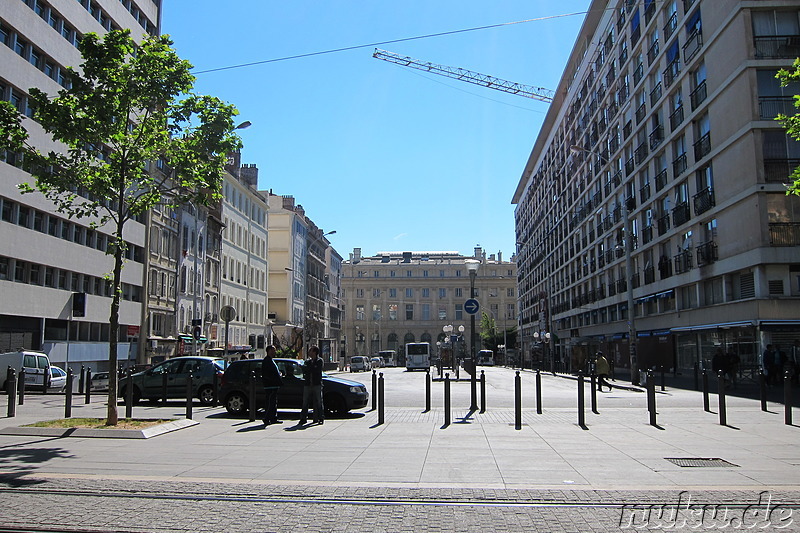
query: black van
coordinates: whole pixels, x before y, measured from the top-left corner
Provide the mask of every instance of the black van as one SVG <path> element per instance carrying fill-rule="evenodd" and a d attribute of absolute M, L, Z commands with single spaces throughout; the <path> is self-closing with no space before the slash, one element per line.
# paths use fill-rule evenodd
<path fill-rule="evenodd" d="M 228 412 L 235 415 L 246 413 L 249 408 L 250 378 L 254 370 L 256 374 L 256 404 L 260 409 L 266 401 L 261 380 L 261 369 L 262 359 L 242 359 L 230 363 L 224 373 L 220 390 L 220 397 Z M 366 387 L 361 383 L 323 374 L 323 402 L 326 413 L 344 414 L 354 409 L 360 409 L 367 406 L 369 397 Z M 283 384 L 278 393 L 278 408 L 291 409 L 301 409 L 303 394 L 303 361 L 294 359 L 273 358 L 283 378 Z"/>

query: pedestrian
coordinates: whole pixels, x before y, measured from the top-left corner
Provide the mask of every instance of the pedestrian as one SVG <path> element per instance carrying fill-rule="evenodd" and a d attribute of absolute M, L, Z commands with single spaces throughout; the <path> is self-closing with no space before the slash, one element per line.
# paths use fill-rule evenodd
<path fill-rule="evenodd" d="M 313 404 L 314 423 L 324 424 L 324 417 L 322 395 L 322 375 L 323 363 L 321 358 L 319 358 L 319 348 L 316 346 L 312 346 L 308 349 L 310 357 L 304 361 L 303 370 L 304 383 L 303 394 L 303 400 L 300 425 L 306 424 L 308 416 L 308 405 L 310 400 Z"/>
<path fill-rule="evenodd" d="M 272 424 L 277 424 L 282 422 L 277 418 L 277 397 L 278 391 L 282 384 L 282 377 L 278 368 L 273 358 L 276 354 L 276 350 L 274 346 L 270 345 L 265 348 L 265 356 L 262 362 L 262 382 L 265 392 L 265 408 L 263 421 L 265 426 Z"/>
<path fill-rule="evenodd" d="M 740 358 L 734 351 L 730 351 L 726 353 L 725 360 L 725 371 L 728 375 L 733 386 L 735 389 L 737 386 L 737 377 L 739 369 L 740 362 Z"/>
<path fill-rule="evenodd" d="M 604 356 L 602 352 L 598 351 L 596 356 L 595 367 L 598 378 L 598 389 L 602 392 L 603 385 L 608 386 L 609 392 L 613 389 L 606 379 L 608 376 L 610 371 L 610 367 L 608 361 Z"/>

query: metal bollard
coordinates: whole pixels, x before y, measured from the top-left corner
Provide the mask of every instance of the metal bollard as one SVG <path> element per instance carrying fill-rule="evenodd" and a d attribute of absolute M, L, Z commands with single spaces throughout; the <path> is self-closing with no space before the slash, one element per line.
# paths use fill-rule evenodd
<path fill-rule="evenodd" d="M 193 375 L 191 370 L 190 370 L 187 377 L 186 396 L 186 414 L 185 418 L 191 420 L 192 418 L 192 407 L 193 385 Z"/>
<path fill-rule="evenodd" d="M 255 421 L 256 417 L 256 374 L 254 369 L 251 373 L 249 383 L 249 421 L 251 422 Z"/>
<path fill-rule="evenodd" d="M 372 411 L 375 411 L 377 408 L 377 375 L 375 370 L 373 370 L 372 373 Z"/>
<path fill-rule="evenodd" d="M 784 395 L 785 417 L 785 425 L 792 425 L 792 378 L 791 372 L 787 370 L 784 375 Z"/>
<path fill-rule="evenodd" d="M 163 373 L 162 374 L 162 401 L 165 405 L 166 404 L 168 397 L 167 391 L 168 385 L 168 376 L 166 372 L 165 372 Z"/>
<path fill-rule="evenodd" d="M 24 405 L 24 398 L 26 390 L 26 372 L 25 368 L 22 368 L 19 373 L 17 383 L 18 401 L 18 405 Z"/>
<path fill-rule="evenodd" d="M 133 368 L 129 366 L 127 373 L 126 380 L 127 378 L 126 390 L 125 388 L 126 394 L 125 404 L 126 406 L 126 412 L 125 416 L 129 419 L 133 417 L 133 377 L 132 379 L 133 372 Z"/>
<path fill-rule="evenodd" d="M 536 390 L 536 410 L 537 414 L 542 414 L 542 402 L 541 377 L 539 369 L 537 369 L 535 378 Z"/>
<path fill-rule="evenodd" d="M 451 417 L 450 386 L 450 382 L 449 373 L 445 373 L 444 384 L 444 400 L 445 420 L 444 425 L 449 426 L 451 422 Z"/>
<path fill-rule="evenodd" d="M 520 371 L 516 371 L 515 382 L 515 430 L 521 430 L 522 424 L 522 405 L 521 382 Z"/>
<path fill-rule="evenodd" d="M 759 380 L 760 394 L 761 410 L 765 412 L 768 410 L 767 405 L 766 379 L 762 368 L 759 372 Z"/>
<path fill-rule="evenodd" d="M 706 370 L 703 368 L 702 375 L 702 388 L 703 396 L 704 412 L 710 412 L 709 391 L 708 375 Z"/>
<path fill-rule="evenodd" d="M 727 425 L 726 409 L 725 400 L 725 381 L 724 377 L 725 375 L 723 371 L 719 371 L 718 376 L 718 388 L 719 410 L 719 417 L 720 425 Z"/>
<path fill-rule="evenodd" d="M 13 368 L 9 366 L 7 376 L 7 388 L 8 396 L 7 417 L 11 418 L 16 416 L 16 404 L 15 400 L 17 392 L 17 379 L 16 372 Z"/>
<path fill-rule="evenodd" d="M 578 371 L 578 398 L 577 396 L 578 403 L 578 425 L 583 428 L 585 428 L 585 416 L 584 409 L 585 403 L 584 378 L 583 371 Z"/>
<path fill-rule="evenodd" d="M 480 413 L 485 413 L 486 409 L 486 386 L 485 375 L 484 370 L 481 370 L 480 381 L 481 404 L 480 409 Z"/>
<path fill-rule="evenodd" d="M 219 378 L 217 369 L 216 365 L 212 365 L 212 370 L 213 374 L 212 381 L 213 392 L 212 397 L 212 407 L 216 407 L 219 402 L 218 396 L 219 388 Z"/>
<path fill-rule="evenodd" d="M 89 404 L 91 399 L 91 385 L 90 387 L 92 373 L 90 368 L 87 368 L 86 376 L 85 391 L 85 399 L 84 397 L 85 404 Z"/>
<path fill-rule="evenodd" d="M 648 405 L 649 417 L 650 425 L 657 426 L 657 422 L 656 417 L 657 413 L 656 408 L 656 402 L 655 385 L 654 376 L 652 371 L 648 371 L 647 376 L 647 387 Z"/>
<path fill-rule="evenodd" d="M 597 408 L 597 380 L 596 376 L 593 372 L 590 376 L 590 395 L 591 411 L 595 414 L 599 414 Z"/>
<path fill-rule="evenodd" d="M 381 425 L 384 423 L 384 380 L 383 373 L 381 372 L 378 379 L 378 424 Z"/>
<path fill-rule="evenodd" d="M 695 362 L 693 366 L 694 380 L 694 389 L 696 390 L 700 390 L 699 383 L 699 363 Z"/>
<path fill-rule="evenodd" d="M 425 406 L 425 412 L 429 412 L 431 409 L 431 383 L 430 368 L 426 372 L 426 382 L 425 387 L 426 391 Z"/>
<path fill-rule="evenodd" d="M 48 365 L 43 371 L 42 377 L 43 383 L 42 395 L 46 395 L 48 390 L 48 384 L 50 380 L 50 368 Z"/>
<path fill-rule="evenodd" d="M 663 365 L 661 365 L 660 370 L 660 378 L 661 390 L 662 392 L 666 390 L 665 387 L 665 370 Z"/>
<path fill-rule="evenodd" d="M 83 394 L 84 390 L 85 378 L 85 374 L 86 370 L 85 365 L 81 364 L 81 369 L 78 386 L 78 392 L 79 394 Z"/>
<path fill-rule="evenodd" d="M 72 408 L 72 396 L 73 380 L 74 378 L 72 369 L 69 366 L 67 369 L 67 376 L 65 398 L 65 418 L 71 418 Z"/>

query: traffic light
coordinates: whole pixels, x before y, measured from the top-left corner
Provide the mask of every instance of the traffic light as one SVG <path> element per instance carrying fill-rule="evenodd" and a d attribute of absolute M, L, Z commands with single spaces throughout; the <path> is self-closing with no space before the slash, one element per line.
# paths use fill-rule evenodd
<path fill-rule="evenodd" d="M 80 292 L 72 294 L 72 313 L 73 317 L 85 317 L 86 297 L 86 293 Z"/>
<path fill-rule="evenodd" d="M 201 339 L 202 335 L 202 330 L 201 326 L 197 325 L 199 326 L 194 326 L 193 331 L 193 335 L 194 339 L 199 341 Z"/>

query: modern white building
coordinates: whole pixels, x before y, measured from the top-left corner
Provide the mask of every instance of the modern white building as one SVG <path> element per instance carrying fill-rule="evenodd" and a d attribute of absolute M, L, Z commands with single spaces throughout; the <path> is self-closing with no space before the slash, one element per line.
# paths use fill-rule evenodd
<path fill-rule="evenodd" d="M 0 325 L 0 351 L 22 347 L 45 350 L 56 364 L 87 364 L 98 370 L 107 367 L 111 293 L 105 277 L 113 268 L 112 257 L 105 254 L 110 235 L 104 228 L 94 229 L 89 226 L 91 220 L 71 220 L 56 211 L 48 200 L 38 193 L 21 196 L 16 185 L 31 178 L 19 168 L 19 158 L 13 153 L 0 154 Z M 11 102 L 22 112 L 30 116 L 27 89 L 34 86 L 52 95 L 62 88 L 66 66 L 79 66 L 81 58 L 76 46 L 78 37 L 87 32 L 102 33 L 113 28 L 133 28 L 133 35 L 158 34 L 160 0 L 6 0 L 0 3 L 0 98 Z M 128 255 L 123 274 L 123 297 L 120 309 L 120 330 L 118 359 L 122 363 L 135 360 L 142 313 L 145 248 L 145 226 L 143 220 L 129 222 L 124 237 L 128 244 Z M 46 148 L 53 143 L 33 120 L 24 122 L 33 144 Z"/>

